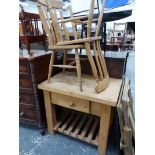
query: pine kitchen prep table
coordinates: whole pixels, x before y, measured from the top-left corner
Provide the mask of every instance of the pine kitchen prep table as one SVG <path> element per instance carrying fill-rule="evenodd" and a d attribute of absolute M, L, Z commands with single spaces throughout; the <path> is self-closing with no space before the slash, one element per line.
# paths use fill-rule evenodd
<path fill-rule="evenodd" d="M 44 97 L 48 129 L 49 135 L 55 132 L 60 132 L 70 136 L 98 146 L 98 151 L 100 155 L 105 155 L 109 129 L 111 120 L 112 107 L 116 107 L 120 95 L 122 84 L 122 79 L 118 79 L 110 78 L 110 84 L 108 88 L 104 91 L 100 93 L 96 93 L 94 89 L 96 85 L 96 82 L 92 76 L 88 75 L 82 75 L 83 92 L 81 92 L 79 88 L 79 84 L 76 73 L 70 72 L 66 72 L 64 73 L 62 72 L 52 77 L 50 83 L 46 80 L 38 85 L 38 88 L 43 90 Z M 60 106 L 64 109 L 62 113 L 56 113 L 56 105 Z"/>

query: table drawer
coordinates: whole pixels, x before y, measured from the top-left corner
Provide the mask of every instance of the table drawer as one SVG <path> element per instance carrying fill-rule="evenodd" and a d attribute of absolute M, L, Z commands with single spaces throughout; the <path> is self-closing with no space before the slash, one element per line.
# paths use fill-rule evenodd
<path fill-rule="evenodd" d="M 71 109 L 87 113 L 89 113 L 89 101 L 83 99 L 79 99 L 75 97 L 71 97 L 66 95 L 63 95 L 55 93 L 51 93 L 51 95 L 52 103 L 57 105 L 65 107 Z"/>
<path fill-rule="evenodd" d="M 19 96 L 19 100 L 20 104 L 29 104 L 34 105 L 35 103 L 35 99 L 34 94 L 28 93 L 20 93 Z"/>
<path fill-rule="evenodd" d="M 23 76 L 20 75 L 19 82 L 20 89 L 21 88 L 33 88 L 33 84 L 32 81 L 31 76 L 25 76 L 27 75 Z"/>
<path fill-rule="evenodd" d="M 38 120 L 37 115 L 36 109 L 35 106 L 31 105 L 21 104 L 19 106 L 19 118 L 33 120 Z"/>
<path fill-rule="evenodd" d="M 30 67 L 27 61 L 22 61 L 24 62 L 20 61 L 19 64 L 19 72 L 21 73 L 30 74 Z"/>

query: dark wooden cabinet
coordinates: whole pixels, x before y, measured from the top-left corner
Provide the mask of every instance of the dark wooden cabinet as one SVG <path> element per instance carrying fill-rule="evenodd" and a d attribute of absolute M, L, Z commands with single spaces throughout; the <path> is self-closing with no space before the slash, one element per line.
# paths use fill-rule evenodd
<path fill-rule="evenodd" d="M 127 59 L 128 55 L 126 52 L 122 53 L 123 52 L 105 52 L 105 60 L 107 68 L 110 78 L 116 78 L 121 79 L 125 72 L 126 64 Z M 86 55 L 85 56 L 85 52 L 84 54 L 80 55 L 80 58 L 84 58 L 84 59 L 80 61 L 81 65 L 81 69 L 82 73 L 87 74 L 93 75 L 92 74 L 91 67 Z M 68 56 L 69 58 L 73 58 L 74 56 L 73 54 L 69 54 Z M 71 69 L 67 70 L 70 71 L 71 71 Z M 94 60 L 95 62 L 95 59 L 93 56 Z M 72 71 L 74 71 L 73 69 Z"/>
<path fill-rule="evenodd" d="M 31 56 L 27 53 L 26 54 L 27 51 L 20 53 L 19 58 L 19 114 L 20 124 L 26 124 L 38 126 L 39 130 L 42 135 L 45 133 L 45 128 L 46 120 L 44 104 L 43 93 L 41 90 L 38 90 L 37 85 L 41 82 L 47 79 L 48 71 L 51 53 L 37 50 L 33 52 Z M 57 68 L 53 70 L 53 74 L 55 74 L 61 71 L 61 70 Z M 58 63 L 61 63 L 62 59 L 60 57 L 57 60 Z"/>

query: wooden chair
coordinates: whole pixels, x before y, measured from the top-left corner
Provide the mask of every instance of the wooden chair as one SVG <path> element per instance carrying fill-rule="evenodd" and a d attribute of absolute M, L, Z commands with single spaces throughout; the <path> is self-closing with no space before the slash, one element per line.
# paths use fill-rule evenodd
<path fill-rule="evenodd" d="M 19 26 L 20 30 L 19 33 L 20 31 L 19 38 L 19 46 L 21 50 L 21 45 L 22 43 L 26 44 L 26 47 L 30 54 L 30 44 L 33 43 L 42 43 L 44 47 L 45 51 L 46 49 L 46 34 L 43 32 L 42 34 L 39 29 L 39 24 L 40 18 L 38 14 L 31 13 L 23 11 L 25 10 L 23 8 L 19 14 Z"/>
<path fill-rule="evenodd" d="M 98 36 L 100 29 L 101 22 L 103 17 L 105 2 L 104 0 L 104 2 L 98 19 L 98 23 L 96 29 L 95 37 L 91 37 L 91 33 L 93 18 L 94 4 L 94 0 L 91 0 L 90 11 L 89 9 L 89 14 L 90 15 L 86 16 L 73 17 L 73 14 L 71 14 L 71 18 L 65 19 L 64 20 L 63 15 L 61 12 L 60 15 L 62 15 L 58 18 L 56 9 L 60 9 L 60 12 L 63 10 L 61 1 L 52 0 L 52 3 L 50 0 L 46 0 L 46 3 L 45 1 L 43 2 L 37 1 L 37 5 L 39 10 L 40 17 L 42 21 L 43 25 L 48 36 L 49 44 L 50 42 L 49 49 L 53 49 L 53 53 L 51 57 L 51 60 L 49 68 L 49 72 L 48 81 L 50 81 L 50 78 L 53 67 L 60 67 L 60 66 L 54 65 L 53 59 L 55 51 L 55 50 L 59 49 L 63 49 L 64 51 L 64 63 L 61 67 L 69 68 L 73 68 L 71 66 L 65 65 L 66 64 L 67 54 L 66 50 L 71 49 L 75 49 L 76 57 L 76 63 L 79 64 L 77 68 L 78 75 L 79 77 L 79 81 L 81 81 L 81 71 L 78 50 L 82 48 L 86 49 L 86 53 L 92 70 L 92 73 L 96 80 L 97 81 L 96 92 L 100 92 L 104 90 L 108 87 L 109 83 L 109 77 L 106 66 L 104 58 L 101 51 L 100 42 L 101 36 Z M 76 27 L 75 23 L 87 23 L 87 35 L 83 38 L 79 38 L 77 34 Z M 68 23 L 66 22 L 71 22 L 73 30 L 74 36 L 74 40 L 69 40 L 69 37 L 65 23 Z M 92 55 L 92 54 L 90 50 L 90 43 L 93 43 L 93 49 L 94 47 L 93 53 L 95 58 L 95 62 Z M 49 12 L 45 9 L 45 5 L 48 8 Z M 82 85 L 80 82 L 80 88 L 82 91 Z M 63 32 L 62 34 L 62 30 L 63 28 Z"/>
<path fill-rule="evenodd" d="M 124 45 L 124 49 L 122 50 L 134 50 L 134 49 L 135 35 L 133 29 L 127 29 L 125 37 L 125 43 L 122 45 Z"/>
<path fill-rule="evenodd" d="M 77 71 L 78 79 L 80 83 L 80 90 L 82 91 L 81 71 L 80 61 L 79 56 L 78 49 L 83 48 L 83 45 L 64 46 L 60 46 L 56 45 L 57 37 L 59 36 L 63 37 L 68 40 L 70 35 L 67 31 L 67 28 L 65 24 L 62 24 L 63 30 L 63 35 L 60 33 L 62 33 L 60 29 L 59 28 L 61 27 L 58 27 L 59 31 L 58 34 L 55 33 L 54 28 L 53 21 L 50 19 L 58 20 L 54 18 L 58 18 L 57 17 L 55 13 L 52 17 L 51 14 L 46 10 L 49 10 L 49 8 L 48 4 L 52 4 L 49 2 L 47 4 L 47 1 L 43 3 L 39 1 L 37 1 L 37 4 L 39 12 L 40 17 L 44 28 L 46 32 L 49 44 L 49 49 L 52 50 L 53 54 L 52 52 L 49 68 L 48 78 L 48 82 L 50 82 L 50 78 L 52 73 L 53 67 L 58 67 L 63 68 L 63 71 L 65 71 L 65 69 L 76 69 Z M 54 62 L 55 54 L 58 50 L 62 50 L 64 53 L 63 61 L 63 65 L 54 65 Z M 67 64 L 67 50 L 72 50 L 70 49 L 75 49 L 75 56 L 76 66 L 72 66 L 74 65 L 72 63 L 68 65 Z M 56 9 L 62 9 L 63 6 L 61 2 L 57 1 L 59 2 L 54 1 L 55 3 L 51 2 L 54 4 L 53 8 Z M 61 19 L 63 18 L 61 14 Z"/>
<path fill-rule="evenodd" d="M 125 35 L 127 27 L 127 23 L 114 23 L 113 32 L 112 31 L 112 36 L 110 36 L 110 44 L 111 46 L 110 47 L 114 46 L 112 45 L 117 45 L 118 47 L 122 49 L 124 44 L 125 39 Z"/>
<path fill-rule="evenodd" d="M 133 140 L 135 140 L 135 119 L 133 107 L 133 101 L 131 96 L 130 81 L 128 80 L 124 80 L 123 85 L 121 85 L 125 88 L 123 88 L 121 93 L 122 93 L 120 100 L 120 101 L 117 106 L 118 115 L 119 119 L 119 122 L 121 134 L 120 148 L 123 149 L 124 153 L 124 155 L 134 155 L 134 147 Z"/>

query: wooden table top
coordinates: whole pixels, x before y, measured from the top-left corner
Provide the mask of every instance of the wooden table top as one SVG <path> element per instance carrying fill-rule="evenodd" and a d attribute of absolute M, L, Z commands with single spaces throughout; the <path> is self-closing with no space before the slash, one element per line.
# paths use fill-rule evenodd
<path fill-rule="evenodd" d="M 96 93 L 95 90 L 96 84 L 97 84 L 95 80 L 92 76 L 88 75 L 82 75 L 82 83 L 83 91 L 81 92 L 79 88 L 79 84 L 77 76 L 77 74 L 72 72 L 66 72 L 64 73 L 62 72 L 52 77 L 50 83 L 47 82 L 47 80 L 43 82 L 38 85 L 38 88 L 44 90 L 61 94 L 79 98 L 88 100 L 90 101 L 108 105 L 112 106 L 116 106 L 120 91 L 122 83 L 122 79 L 118 79 L 110 78 L 110 84 L 108 88 L 104 91 L 100 93 Z"/>

